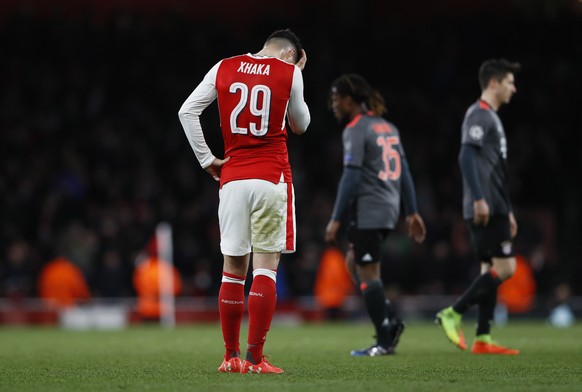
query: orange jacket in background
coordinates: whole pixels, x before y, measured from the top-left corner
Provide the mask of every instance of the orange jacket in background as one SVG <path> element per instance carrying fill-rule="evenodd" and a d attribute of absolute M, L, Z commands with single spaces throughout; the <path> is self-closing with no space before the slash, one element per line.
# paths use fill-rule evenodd
<path fill-rule="evenodd" d="M 179 294 L 182 288 L 181 279 L 179 274 L 176 268 L 171 268 L 168 263 L 155 257 L 151 257 L 141 262 L 135 269 L 133 276 L 133 284 L 138 296 L 137 311 L 141 317 L 148 318 L 159 318 L 161 314 L 160 293 L 160 274 L 163 274 L 162 279 L 173 279 L 173 296 Z"/>
<path fill-rule="evenodd" d="M 338 248 L 330 247 L 323 252 L 316 278 L 314 292 L 316 300 L 323 308 L 340 308 L 348 295 L 353 292 L 354 288 L 352 278 L 346 266 L 344 255 Z"/>
<path fill-rule="evenodd" d="M 502 283 L 498 289 L 498 301 L 506 305 L 509 312 L 528 312 L 532 307 L 536 290 L 536 284 L 532 269 L 528 261 L 521 255 L 516 255 L 516 270 L 513 276 Z"/>
<path fill-rule="evenodd" d="M 88 300 L 91 296 L 90 291 L 82 271 L 75 265 L 64 257 L 57 257 L 45 265 L 40 274 L 38 281 L 38 292 L 43 301 L 48 304 L 60 307 L 70 307 L 81 301 Z"/>

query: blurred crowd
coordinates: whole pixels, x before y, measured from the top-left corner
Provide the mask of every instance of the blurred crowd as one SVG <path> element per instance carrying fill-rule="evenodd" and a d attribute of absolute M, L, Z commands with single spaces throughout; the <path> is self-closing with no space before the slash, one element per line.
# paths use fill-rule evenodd
<path fill-rule="evenodd" d="M 313 120 L 305 136 L 289 135 L 289 149 L 296 193 L 298 252 L 282 257 L 281 278 L 285 287 L 281 295 L 290 298 L 311 294 L 324 247 L 323 233 L 330 215 L 342 166 L 341 130 L 326 106 L 330 82 L 344 72 L 360 72 L 384 95 L 389 110 L 387 116 L 399 128 L 415 182 L 420 211 L 426 221 L 429 235 L 424 245 L 413 245 L 400 226 L 388 240 L 383 280 L 393 289 L 406 294 L 458 294 L 479 270 L 473 259 L 461 213 L 461 186 L 457 162 L 462 118 L 467 107 L 478 97 L 477 68 L 488 57 L 502 57 L 521 62 L 524 70 L 517 76 L 517 96 L 499 112 L 508 135 L 511 190 L 520 230 L 516 248 L 532 265 L 540 295 L 550 294 L 558 283 L 572 285 L 574 294 L 581 294 L 582 191 L 581 116 L 577 97 L 582 85 L 582 13 L 560 5 L 572 2 L 532 2 L 511 2 L 512 6 L 438 13 L 432 17 L 390 10 L 388 5 L 345 0 L 335 10 L 299 1 L 300 9 L 285 18 L 268 15 L 247 19 L 248 24 L 217 23 L 217 15 L 195 15 L 167 9 L 153 15 L 125 9 L 96 17 L 90 13 L 27 8 L 5 14 L 0 22 L 0 297 L 37 297 L 38 279 L 47 263 L 57 257 L 67 258 L 84 273 L 92 297 L 123 297 L 136 295 L 132 280 L 138 254 L 143 251 L 160 221 L 172 224 L 175 264 L 182 278 L 181 296 L 216 295 L 220 281 L 221 259 L 217 217 L 218 185 L 199 167 L 177 118 L 178 108 L 211 66 L 223 57 L 259 50 L 270 31 L 290 26 L 301 38 L 309 57 L 304 74 L 306 98 Z M 202 118 L 209 146 L 220 156 L 222 147 L 216 107 L 212 104 Z"/>

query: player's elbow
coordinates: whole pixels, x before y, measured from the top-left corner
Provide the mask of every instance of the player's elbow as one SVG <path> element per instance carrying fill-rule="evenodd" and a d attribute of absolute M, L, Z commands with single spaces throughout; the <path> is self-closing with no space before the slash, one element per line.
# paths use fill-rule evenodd
<path fill-rule="evenodd" d="M 188 108 L 183 105 L 180 109 L 179 108 L 178 115 L 179 119 L 185 119 L 188 115 L 189 113 Z"/>
<path fill-rule="evenodd" d="M 290 124 L 292 132 L 297 135 L 301 135 L 305 133 L 310 123 L 310 117 L 308 116 L 298 121 L 295 121 L 291 123 Z"/>
<path fill-rule="evenodd" d="M 186 101 L 183 104 L 180 108 L 178 112 L 178 116 L 181 120 L 186 119 L 194 117 L 200 114 L 200 111 L 197 106 L 191 102 Z"/>
<path fill-rule="evenodd" d="M 292 132 L 296 135 L 301 135 L 305 133 L 307 129 L 307 127 L 300 128 L 292 127 L 291 128 Z"/>

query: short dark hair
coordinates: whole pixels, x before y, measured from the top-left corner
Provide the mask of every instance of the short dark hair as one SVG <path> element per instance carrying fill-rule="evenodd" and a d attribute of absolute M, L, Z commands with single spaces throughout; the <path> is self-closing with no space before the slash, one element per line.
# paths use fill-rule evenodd
<path fill-rule="evenodd" d="M 296 52 L 296 56 L 295 63 L 296 63 L 301 59 L 302 55 L 302 45 L 298 37 L 289 28 L 275 31 L 266 39 L 265 44 L 266 46 L 271 40 L 280 39 L 288 41 L 294 48 Z"/>
<path fill-rule="evenodd" d="M 489 81 L 493 78 L 500 82 L 505 78 L 507 74 L 512 73 L 517 73 L 521 69 L 521 65 L 516 62 L 511 62 L 503 58 L 499 59 L 490 59 L 483 62 L 480 67 L 478 76 L 481 89 L 483 90 L 487 88 Z"/>
<path fill-rule="evenodd" d="M 369 109 L 376 115 L 380 116 L 386 112 L 385 102 L 380 93 L 376 90 L 359 74 L 343 74 L 332 82 L 330 93 L 330 107 L 331 105 L 331 94 L 334 92 L 342 97 L 349 96 L 357 103 L 360 104 L 365 103 Z"/>

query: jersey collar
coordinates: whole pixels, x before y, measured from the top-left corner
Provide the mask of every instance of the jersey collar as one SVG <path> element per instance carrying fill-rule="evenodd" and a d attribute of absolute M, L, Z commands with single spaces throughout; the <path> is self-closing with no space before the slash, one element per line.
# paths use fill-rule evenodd
<path fill-rule="evenodd" d="M 365 113 L 361 113 L 355 116 L 346 126 L 347 127 L 351 127 L 355 126 L 364 114 L 369 116 L 373 116 L 375 114 L 371 111 L 366 111 Z"/>
<path fill-rule="evenodd" d="M 479 108 L 487 110 L 493 110 L 492 106 L 489 103 L 482 99 L 480 99 L 478 100 L 479 106 Z"/>
<path fill-rule="evenodd" d="M 345 126 L 348 127 L 352 127 L 356 125 L 362 116 L 362 114 L 358 114 Z"/>

